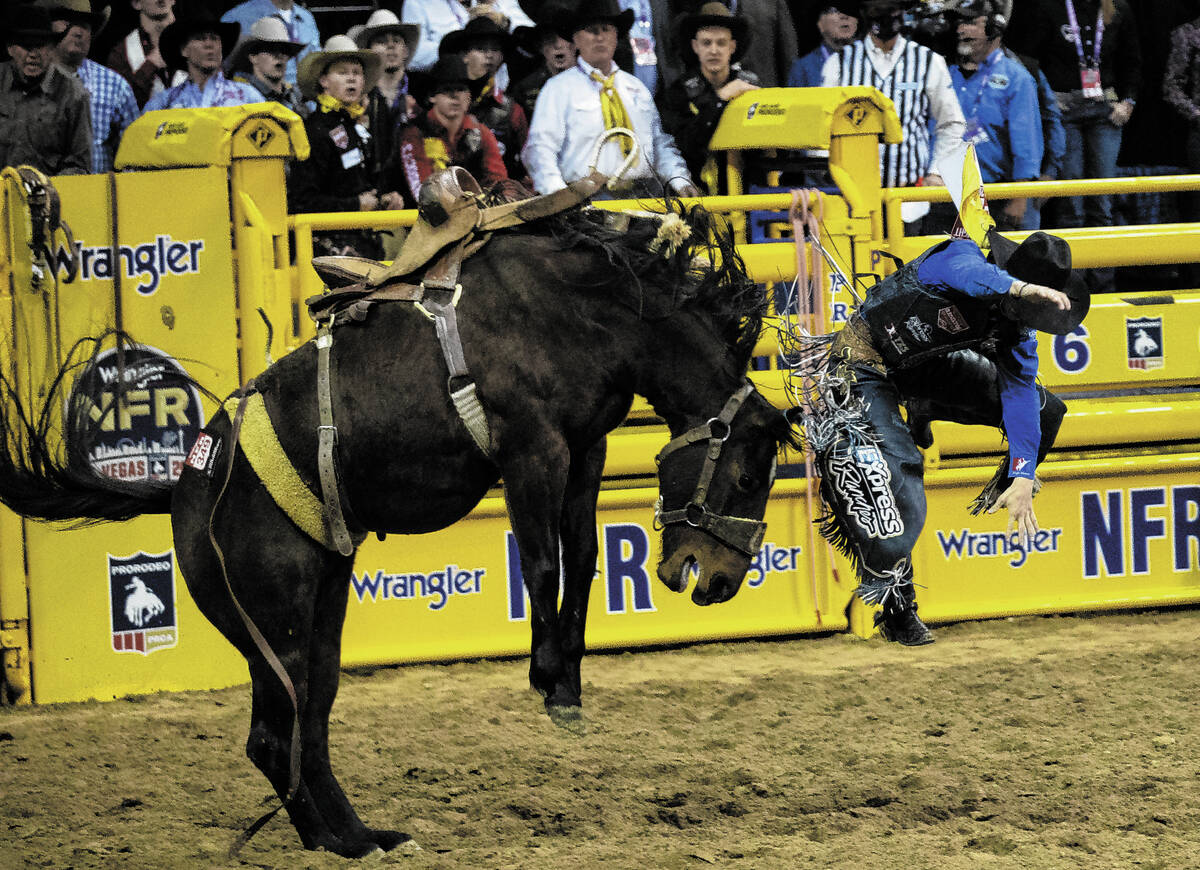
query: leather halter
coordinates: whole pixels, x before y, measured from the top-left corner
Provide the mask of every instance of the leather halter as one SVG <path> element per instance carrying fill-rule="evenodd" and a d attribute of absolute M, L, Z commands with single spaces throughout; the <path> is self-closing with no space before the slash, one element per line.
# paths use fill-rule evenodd
<path fill-rule="evenodd" d="M 672 453 L 707 439 L 707 452 L 692 498 L 683 508 L 669 511 L 656 510 L 656 519 L 663 527 L 677 523 L 684 523 L 706 532 L 723 544 L 753 559 L 761 546 L 766 526 L 765 522 L 753 519 L 721 515 L 713 512 L 706 505 L 710 485 L 725 443 L 731 432 L 731 422 L 755 387 L 747 380 L 727 401 L 718 415 L 671 440 L 657 455 L 656 464 L 661 467 L 662 461 Z"/>

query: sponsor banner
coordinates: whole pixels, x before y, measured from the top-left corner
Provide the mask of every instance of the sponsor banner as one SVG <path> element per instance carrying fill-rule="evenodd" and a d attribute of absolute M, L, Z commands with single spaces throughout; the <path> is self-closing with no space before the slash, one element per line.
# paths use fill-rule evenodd
<path fill-rule="evenodd" d="M 115 348 L 101 353 L 83 372 L 75 383 L 69 403 L 84 402 L 96 427 L 89 456 L 93 469 L 106 476 L 131 481 L 176 481 L 200 430 L 203 412 L 198 391 L 190 382 L 184 369 L 167 354 L 153 347 L 138 346 L 127 349 L 120 360 Z"/>
<path fill-rule="evenodd" d="M 1133 318 L 1125 317 L 1126 333 L 1127 362 L 1130 369 L 1148 370 L 1162 368 L 1164 363 L 1163 317 L 1143 317 Z"/>
<path fill-rule="evenodd" d="M 140 551 L 130 556 L 120 557 L 111 554 L 107 555 L 112 648 L 114 652 L 130 652 L 145 655 L 176 646 L 179 640 L 175 588 L 174 553 L 169 550 L 158 554 L 150 554 Z"/>

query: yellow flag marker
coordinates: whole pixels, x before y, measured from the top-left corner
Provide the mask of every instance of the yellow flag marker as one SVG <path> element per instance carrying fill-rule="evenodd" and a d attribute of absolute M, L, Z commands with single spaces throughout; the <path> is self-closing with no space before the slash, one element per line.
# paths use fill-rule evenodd
<path fill-rule="evenodd" d="M 996 224 L 988 209 L 980 170 L 973 144 L 968 144 L 965 148 L 955 151 L 938 163 L 938 169 L 958 209 L 959 215 L 951 232 L 953 238 L 968 238 L 975 242 L 985 254 L 989 251 L 988 231 L 995 228 Z"/>

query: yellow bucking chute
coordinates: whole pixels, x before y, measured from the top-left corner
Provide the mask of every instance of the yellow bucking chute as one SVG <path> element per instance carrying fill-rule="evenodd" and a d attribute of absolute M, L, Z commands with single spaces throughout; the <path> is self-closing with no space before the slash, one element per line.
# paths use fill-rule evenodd
<path fill-rule="evenodd" d="M 158 110 L 146 113 L 133 122 L 123 135 L 115 160 L 116 169 L 142 169 L 229 165 L 234 157 L 277 157 L 307 159 L 309 146 L 302 119 L 294 112 L 275 101 L 224 107 Z"/>
<path fill-rule="evenodd" d="M 980 169 L 973 143 L 949 154 L 938 163 L 937 168 L 959 212 L 959 216 L 951 233 L 953 237 L 970 238 L 987 254 L 989 250 L 988 231 L 995 228 L 996 224 L 988 209 Z"/>

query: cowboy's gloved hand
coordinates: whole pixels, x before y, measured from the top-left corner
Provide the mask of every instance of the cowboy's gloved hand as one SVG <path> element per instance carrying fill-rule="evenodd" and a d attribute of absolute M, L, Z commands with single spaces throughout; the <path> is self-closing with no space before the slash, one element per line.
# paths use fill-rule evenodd
<path fill-rule="evenodd" d="M 1023 543 L 1026 547 L 1040 529 L 1032 505 L 1034 481 L 1028 478 L 1014 478 L 1011 484 L 988 511 L 991 515 L 1002 507 L 1009 509 L 1009 521 L 1007 530 L 1010 535 L 1014 530 L 1018 532 Z"/>
<path fill-rule="evenodd" d="M 1009 289 L 1009 294 L 1016 298 L 1027 299 L 1031 298 L 1040 299 L 1052 304 L 1061 310 L 1069 310 L 1071 306 L 1070 299 L 1065 293 L 1043 285 L 1018 280 L 1014 280 Z"/>

